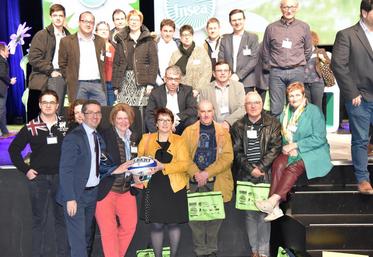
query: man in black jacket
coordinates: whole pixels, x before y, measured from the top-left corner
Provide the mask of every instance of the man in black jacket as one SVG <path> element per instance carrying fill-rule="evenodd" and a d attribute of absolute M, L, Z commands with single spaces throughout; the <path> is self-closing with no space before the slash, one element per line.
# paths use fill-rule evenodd
<path fill-rule="evenodd" d="M 272 163 L 280 153 L 282 145 L 281 140 L 281 126 L 278 120 L 263 111 L 263 104 L 261 96 L 257 92 L 253 91 L 247 94 L 245 98 L 245 103 L 246 115 L 232 125 L 231 131 L 234 148 L 234 157 L 233 169 L 234 180 L 247 181 L 254 183 L 270 183 L 270 171 Z M 252 252 L 252 256 L 269 256 L 270 222 L 264 222 L 265 214 L 258 211 L 246 211 L 246 215 L 247 231 Z M 283 214 L 279 208 L 279 215 Z"/>
<path fill-rule="evenodd" d="M 155 88 L 151 93 L 148 102 L 145 113 L 145 120 L 148 131 L 153 133 L 157 131 L 155 117 L 156 110 L 161 107 L 165 107 L 169 109 L 173 112 L 175 119 L 173 126 L 173 131 L 178 134 L 181 135 L 184 129 L 188 126 L 194 123 L 197 119 L 197 104 L 196 99 L 193 95 L 193 90 L 191 86 L 180 84 L 181 76 L 182 72 L 178 66 L 174 65 L 167 68 L 164 76 L 165 83 L 159 87 Z"/>
<path fill-rule="evenodd" d="M 23 172 L 27 176 L 29 186 L 32 210 L 32 257 L 46 256 L 43 253 L 43 237 L 47 225 L 45 221 L 48 214 L 48 206 L 50 202 L 53 207 L 53 211 L 57 251 L 56 257 L 69 256 L 68 250 L 67 237 L 62 206 L 56 204 L 56 194 L 59 183 L 59 163 L 61 152 L 62 141 L 67 131 L 66 121 L 56 115 L 58 104 L 58 97 L 55 91 L 50 90 L 46 90 L 41 93 L 39 100 L 39 106 L 41 111 L 38 117 L 32 120 L 21 129 L 10 145 L 9 150 L 9 154 L 13 163 L 19 171 Z M 32 150 L 30 157 L 30 163 L 25 163 L 22 157 L 22 152 L 28 143 Z"/>
<path fill-rule="evenodd" d="M 13 85 L 17 82 L 15 77 L 11 78 L 9 76 L 9 69 L 7 61 L 7 59 L 9 55 L 9 51 L 5 43 L 4 42 L 0 42 L 0 126 L 1 134 L 2 138 L 6 138 L 10 135 L 8 130 L 6 126 L 7 122 L 6 121 L 6 109 L 7 93 L 8 85 Z"/>

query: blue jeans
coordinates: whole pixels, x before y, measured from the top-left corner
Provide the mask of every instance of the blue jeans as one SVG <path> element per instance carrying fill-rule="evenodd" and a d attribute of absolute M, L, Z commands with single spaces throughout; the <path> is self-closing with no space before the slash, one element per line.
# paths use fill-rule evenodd
<path fill-rule="evenodd" d="M 353 106 L 351 101 L 344 103 L 348 114 L 351 133 L 352 135 L 351 146 L 352 160 L 355 172 L 355 175 L 358 183 L 365 181 L 370 181 L 369 174 L 367 167 L 368 163 L 367 148 L 369 140 L 369 128 L 370 124 L 373 124 L 373 102 L 368 102 L 363 99 L 359 106 Z"/>
<path fill-rule="evenodd" d="M 30 194 L 32 210 L 32 256 L 35 257 L 45 256 L 43 250 L 51 239 L 45 239 L 44 236 L 47 225 L 46 223 L 48 214 L 48 207 L 52 202 L 55 232 L 55 237 L 57 249 L 57 253 L 56 256 L 61 257 L 65 257 L 69 256 L 69 251 L 66 228 L 64 219 L 63 208 L 55 201 L 57 189 L 59 185 L 59 174 L 51 175 L 47 175 L 39 174 L 35 179 L 28 181 L 29 185 Z"/>
<path fill-rule="evenodd" d="M 289 84 L 295 82 L 302 82 L 303 84 L 304 78 L 304 69 L 303 65 L 298 67 L 289 69 L 271 68 L 269 78 L 270 106 L 270 110 L 272 115 L 279 117 L 283 110 L 286 101 L 286 89 Z"/>
<path fill-rule="evenodd" d="M 310 102 L 315 105 L 317 105 L 322 111 L 322 102 L 324 93 L 324 89 L 325 87 L 323 82 L 314 82 L 312 83 L 305 83 L 305 94 L 309 102 Z"/>
<path fill-rule="evenodd" d="M 101 84 L 98 79 L 97 81 L 79 81 L 76 99 L 94 100 L 98 101 L 101 105 L 101 106 L 105 106 L 107 105 L 107 101 L 106 94 L 104 91 L 102 84 Z"/>
<path fill-rule="evenodd" d="M 269 256 L 270 252 L 269 248 L 271 228 L 271 222 L 265 222 L 264 217 L 268 214 L 257 211 L 246 211 L 246 224 L 247 232 L 251 249 L 253 253 L 259 253 L 260 257 L 262 255 Z"/>
<path fill-rule="evenodd" d="M 0 96 L 0 129 L 2 134 L 6 134 L 9 133 L 9 132 L 6 125 L 7 125 L 6 114 L 6 109 L 7 93 L 3 96 Z"/>
<path fill-rule="evenodd" d="M 110 82 L 106 82 L 107 92 L 107 105 L 109 106 L 113 106 L 114 103 L 116 99 L 115 98 L 114 91 L 111 80 Z"/>

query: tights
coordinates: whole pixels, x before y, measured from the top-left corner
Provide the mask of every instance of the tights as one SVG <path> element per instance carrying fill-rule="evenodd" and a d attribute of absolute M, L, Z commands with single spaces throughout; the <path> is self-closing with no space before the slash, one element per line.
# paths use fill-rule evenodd
<path fill-rule="evenodd" d="M 162 250 L 163 244 L 164 230 L 167 226 L 168 229 L 170 245 L 171 252 L 170 257 L 175 257 L 177 252 L 177 249 L 179 244 L 181 232 L 179 225 L 175 223 L 174 224 L 152 223 L 151 232 L 151 239 L 155 256 L 156 257 L 162 257 Z"/>

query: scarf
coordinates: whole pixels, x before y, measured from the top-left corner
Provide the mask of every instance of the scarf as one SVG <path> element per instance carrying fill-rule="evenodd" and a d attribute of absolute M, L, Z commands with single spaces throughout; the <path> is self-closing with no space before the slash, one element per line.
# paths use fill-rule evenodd
<path fill-rule="evenodd" d="M 282 123 L 282 135 L 287 142 L 289 143 L 293 143 L 293 133 L 296 131 L 292 131 L 291 128 L 293 128 L 297 126 L 299 119 L 304 111 L 307 103 L 306 99 L 303 100 L 303 101 L 294 112 L 291 111 L 290 106 L 288 103 L 284 110 L 284 115 Z M 289 114 L 291 114 L 292 112 L 292 114 L 289 120 Z"/>
<path fill-rule="evenodd" d="M 186 49 L 180 44 L 178 48 L 182 55 L 178 61 L 174 64 L 180 68 L 184 76 L 186 73 L 186 68 L 189 58 L 191 55 L 195 47 L 195 42 L 193 41 L 191 46 L 187 49 Z"/>

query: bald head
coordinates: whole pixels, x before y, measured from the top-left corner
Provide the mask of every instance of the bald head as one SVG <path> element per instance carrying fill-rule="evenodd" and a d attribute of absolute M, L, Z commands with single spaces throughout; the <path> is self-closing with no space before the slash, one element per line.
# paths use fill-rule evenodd
<path fill-rule="evenodd" d="M 211 102 L 207 100 L 202 100 L 199 102 L 198 109 L 198 115 L 200 119 L 200 122 L 204 125 L 208 125 L 212 124 L 214 116 L 214 108 Z"/>

